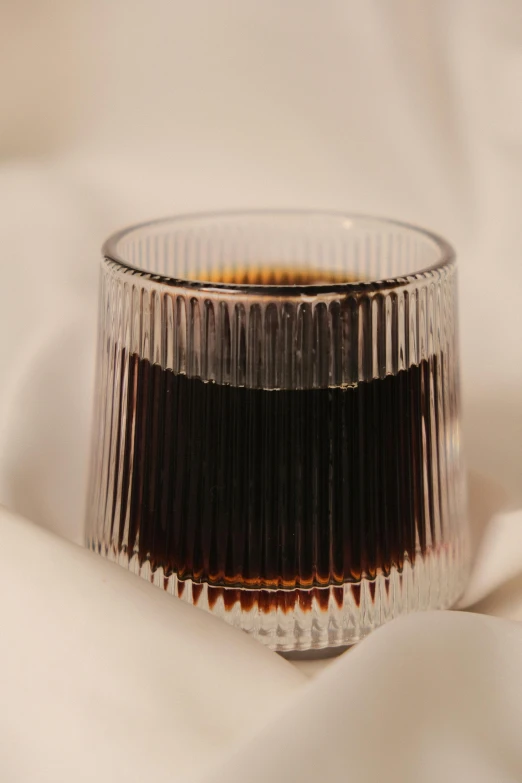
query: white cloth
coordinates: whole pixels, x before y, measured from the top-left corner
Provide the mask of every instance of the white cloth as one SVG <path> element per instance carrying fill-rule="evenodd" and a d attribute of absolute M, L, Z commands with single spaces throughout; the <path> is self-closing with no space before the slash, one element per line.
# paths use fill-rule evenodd
<path fill-rule="evenodd" d="M 0 281 L 0 502 L 12 511 L 0 510 L 0 777 L 1 783 L 152 780 L 189 781 L 387 780 L 428 782 L 442 779 L 507 782 L 522 780 L 522 512 L 522 363 L 520 308 L 522 289 L 520 198 L 522 191 L 522 19 L 519 0 L 460 0 L 437 3 L 276 2 L 246 3 L 242 0 L 57 2 L 51 7 L 31 0 L 1 7 L 0 88 L 3 104 L 0 140 Z M 168 213 L 230 206 L 294 206 L 345 209 L 388 215 L 431 227 L 456 243 L 460 264 L 460 309 L 465 448 L 470 471 L 470 510 L 476 553 L 474 572 L 461 606 L 496 617 L 460 612 L 424 614 L 396 620 L 338 659 L 295 665 L 237 632 L 76 546 L 81 541 L 90 427 L 99 248 L 106 235 L 123 224 Z"/>

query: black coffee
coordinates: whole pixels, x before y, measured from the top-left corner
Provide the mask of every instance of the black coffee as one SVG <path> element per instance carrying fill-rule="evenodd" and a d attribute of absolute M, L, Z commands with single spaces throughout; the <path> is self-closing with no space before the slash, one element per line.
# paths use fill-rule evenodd
<path fill-rule="evenodd" d="M 120 506 L 116 496 L 108 498 L 120 548 L 138 552 L 140 562 L 150 561 L 153 570 L 161 566 L 166 574 L 219 586 L 260 588 L 319 587 L 387 573 L 426 549 L 426 522 L 434 519 L 433 502 L 439 488 L 433 485 L 431 432 L 439 430 L 429 398 L 438 399 L 437 357 L 385 379 L 359 383 L 357 387 L 304 390 L 266 390 L 239 388 L 188 378 L 123 352 L 121 362 L 128 362 L 128 395 L 124 433 L 120 419 L 115 459 L 115 474 L 122 477 Z"/>

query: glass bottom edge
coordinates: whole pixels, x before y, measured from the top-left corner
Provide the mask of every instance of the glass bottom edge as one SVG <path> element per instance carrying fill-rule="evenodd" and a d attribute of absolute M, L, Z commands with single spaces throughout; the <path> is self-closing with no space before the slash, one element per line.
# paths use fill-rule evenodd
<path fill-rule="evenodd" d="M 351 646 L 362 640 L 373 630 L 394 618 L 411 612 L 452 608 L 465 589 L 468 570 L 467 545 L 458 541 L 416 557 L 414 565 L 406 561 L 401 572 L 393 567 L 389 575 L 379 574 L 373 579 L 308 589 L 286 590 L 216 587 L 177 578 L 175 574 L 165 577 L 161 567 L 153 572 L 148 561 L 140 566 L 137 556 L 128 557 L 126 553 L 101 552 L 109 559 L 116 562 L 169 593 L 222 619 L 230 625 L 244 631 L 274 651 L 285 653 L 332 649 Z M 89 548 L 99 551 L 92 541 Z"/>

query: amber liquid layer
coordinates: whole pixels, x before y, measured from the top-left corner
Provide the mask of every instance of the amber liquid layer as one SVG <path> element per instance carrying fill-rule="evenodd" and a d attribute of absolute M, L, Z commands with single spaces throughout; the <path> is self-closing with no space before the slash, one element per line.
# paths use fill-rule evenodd
<path fill-rule="evenodd" d="M 434 507 L 441 508 L 440 487 L 430 463 L 439 446 L 430 439 L 441 430 L 439 421 L 432 421 L 440 408 L 429 403 L 439 398 L 439 369 L 436 356 L 399 373 L 351 387 L 302 390 L 263 390 L 221 385 L 179 375 L 123 351 L 120 361 L 128 363 L 127 401 L 121 400 L 115 463 L 115 474 L 121 476 L 121 495 L 106 499 L 112 506 L 111 540 L 118 542 L 118 550 L 137 554 L 140 564 L 149 561 L 153 571 L 161 566 L 165 575 L 222 586 L 260 588 L 318 587 L 389 574 L 393 566 L 401 570 L 406 557 L 412 564 L 437 536 L 429 529 L 435 518 Z"/>

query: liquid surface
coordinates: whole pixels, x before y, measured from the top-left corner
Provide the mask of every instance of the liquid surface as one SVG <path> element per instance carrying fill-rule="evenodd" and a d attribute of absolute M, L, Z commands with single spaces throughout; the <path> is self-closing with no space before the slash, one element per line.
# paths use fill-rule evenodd
<path fill-rule="evenodd" d="M 229 268 L 225 266 L 221 268 L 205 270 L 198 270 L 194 272 L 194 277 L 207 282 L 234 285 L 272 285 L 276 286 L 291 285 L 295 286 L 337 284 L 360 282 L 364 278 L 350 273 L 345 270 L 329 270 L 321 268 L 304 270 L 302 266 L 294 267 L 271 267 L 264 263 L 256 264 L 250 262 L 242 268 L 239 264 L 232 264 Z"/>
<path fill-rule="evenodd" d="M 123 352 L 120 360 L 127 365 L 129 397 L 121 400 L 115 467 L 119 479 L 111 497 L 112 537 L 119 549 L 138 553 L 141 564 L 149 560 L 153 570 L 161 566 L 166 574 L 222 586 L 275 587 L 306 587 L 340 584 L 402 567 L 405 557 L 413 561 L 417 551 L 425 552 L 435 506 L 440 507 L 440 488 L 433 477 L 432 462 L 439 446 L 431 434 L 440 430 L 432 400 L 438 398 L 443 381 L 436 357 L 382 380 L 360 383 L 357 387 L 274 391 L 239 388 L 188 378 Z"/>

